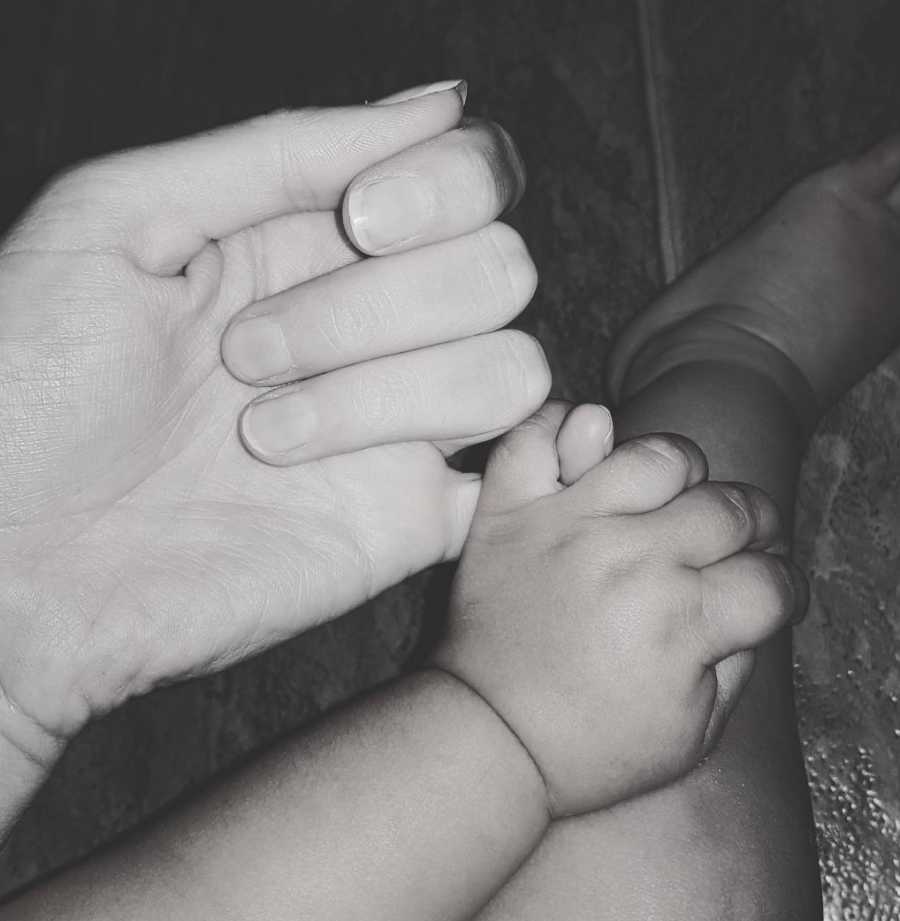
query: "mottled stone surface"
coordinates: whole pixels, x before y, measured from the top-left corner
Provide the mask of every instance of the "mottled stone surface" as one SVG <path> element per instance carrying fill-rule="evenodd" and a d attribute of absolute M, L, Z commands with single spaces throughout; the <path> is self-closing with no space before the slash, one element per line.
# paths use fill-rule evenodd
<path fill-rule="evenodd" d="M 813 576 L 812 613 L 797 635 L 796 672 L 802 730 L 818 828 L 828 921 L 884 921 L 900 917 L 900 596 L 900 360 L 893 358 L 856 388 L 825 421 L 810 450 L 802 478 L 797 517 L 797 554 Z M 684 252 L 689 262 L 740 227 L 792 179 L 900 127 L 900 60 L 894 42 L 900 31 L 900 5 L 886 0 L 834 4 L 821 0 L 761 0 L 755 3 L 688 0 L 661 7 L 669 69 L 665 96 L 674 138 L 668 168 L 678 185 Z"/>
<path fill-rule="evenodd" d="M 797 551 L 813 577 L 812 612 L 798 634 L 795 677 L 799 695 L 799 711 L 819 835 L 820 855 L 828 921 L 883 921 L 900 918 L 900 640 L 900 412 L 900 362 L 893 359 L 864 381 L 825 422 L 808 456 L 798 504 Z"/>
<path fill-rule="evenodd" d="M 469 112 L 501 120 L 518 140 L 530 168 L 530 189 L 514 220 L 530 243 L 542 276 L 541 288 L 523 323 L 541 336 L 551 357 L 559 393 L 575 398 L 600 396 L 603 361 L 611 331 L 651 295 L 657 281 L 652 191 L 633 9 L 629 0 L 510 0 L 499 5 L 476 0 L 394 0 L 387 4 L 345 0 L 294 1 L 176 0 L 160 5 L 111 0 L 38 0 L 19 6 L 1 39 L 0 80 L 7 89 L 0 126 L 3 149 L 0 222 L 7 223 L 50 172 L 87 155 L 176 136 L 286 105 L 341 103 L 376 97 L 407 85 L 460 75 L 471 81 Z M 425 609 L 439 617 L 443 582 L 425 576 L 395 590 L 358 612 L 220 676 L 161 691 L 94 724 L 75 742 L 0 858 L 0 889 L 7 889 L 90 849 L 239 758 L 352 694 L 395 673 L 415 653 Z"/>

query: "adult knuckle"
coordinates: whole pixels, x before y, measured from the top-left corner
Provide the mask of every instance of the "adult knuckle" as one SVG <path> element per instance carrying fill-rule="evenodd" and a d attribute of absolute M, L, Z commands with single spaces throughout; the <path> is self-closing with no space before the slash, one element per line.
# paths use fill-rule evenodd
<path fill-rule="evenodd" d="M 77 192 L 91 182 L 93 161 L 84 161 L 66 166 L 50 177 L 41 192 L 40 199 L 44 200 L 65 197 Z"/>
<path fill-rule="evenodd" d="M 260 134 L 270 136 L 273 153 L 272 162 L 278 164 L 278 180 L 285 198 L 297 210 L 305 210 L 311 207 L 320 210 L 324 210 L 324 203 L 318 197 L 316 184 L 310 181 L 308 174 L 308 162 L 336 145 L 328 128 L 330 124 L 327 111 L 312 108 L 297 110 L 282 108 L 250 120 L 266 130 Z M 310 143 L 312 138 L 316 139 L 315 143 Z"/>
<path fill-rule="evenodd" d="M 93 193 L 110 179 L 117 165 L 120 168 L 126 155 L 109 155 L 87 159 L 68 165 L 51 177 L 45 192 L 54 195 L 79 197 L 89 190 Z"/>
<path fill-rule="evenodd" d="M 26 215 L 25 221 L 35 230 L 52 231 L 59 237 L 64 237 L 68 228 L 74 239 L 79 239 L 89 245 L 94 221 L 98 217 L 109 220 L 111 216 L 102 206 L 109 194 L 109 186 L 105 174 L 106 168 L 101 160 L 88 160 L 68 166 L 51 177 Z M 51 241 L 50 245 L 66 245 L 63 239 Z"/>
<path fill-rule="evenodd" d="M 371 430 L 378 431 L 399 429 L 405 420 L 416 413 L 423 401 L 423 382 L 416 372 L 408 368 L 384 371 L 376 376 L 362 374 L 355 383 L 352 401 L 352 407 L 355 414 Z"/>
<path fill-rule="evenodd" d="M 280 112 L 272 115 L 272 121 L 279 129 L 276 134 L 277 158 L 280 173 L 279 182 L 286 200 L 290 202 L 299 210 L 302 206 L 305 190 L 311 186 L 302 179 L 304 174 L 295 139 L 298 128 L 296 121 L 288 117 L 288 113 Z"/>
<path fill-rule="evenodd" d="M 91 249 L 113 251 L 128 248 L 140 257 L 146 247 L 150 232 L 145 225 L 154 202 L 153 195 L 146 182 L 144 159 L 141 153 L 126 151 L 80 162 L 65 168 L 50 179 L 26 214 L 10 249 L 44 247 L 79 250 Z"/>
<path fill-rule="evenodd" d="M 367 346 L 382 339 L 392 331 L 397 313 L 396 305 L 386 293 L 381 294 L 368 290 L 359 290 L 348 296 L 343 297 L 330 303 L 325 307 L 324 326 L 323 332 L 334 350 L 338 353 Z"/>
<path fill-rule="evenodd" d="M 83 200 L 128 200 L 130 206 L 136 211 L 151 204 L 151 196 L 145 192 L 144 172 L 153 164 L 142 151 L 122 151 L 83 161 L 66 170 L 54 180 L 55 188 L 67 196 Z"/>

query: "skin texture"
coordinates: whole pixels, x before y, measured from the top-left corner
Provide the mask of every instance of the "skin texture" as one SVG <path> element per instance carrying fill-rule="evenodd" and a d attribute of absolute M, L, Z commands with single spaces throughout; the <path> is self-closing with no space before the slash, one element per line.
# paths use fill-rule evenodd
<path fill-rule="evenodd" d="M 607 824 L 599 837 L 582 840 L 580 847 L 561 850 L 562 862 L 549 874 L 554 883 L 565 886 L 570 900 L 564 907 L 560 894 L 533 877 L 518 918 L 541 908 L 540 893 L 551 903 L 553 914 L 596 916 L 597 905 L 612 906 L 614 917 L 697 917 L 704 911 L 711 917 L 793 916 L 805 917 L 816 909 L 809 880 L 809 841 L 804 846 L 804 802 L 791 733 L 789 661 L 783 644 L 759 661 L 755 679 L 719 754 L 684 782 L 596 817 Z M 809 419 L 797 420 L 796 411 L 803 401 L 780 378 L 774 382 L 767 368 L 731 367 L 709 355 L 679 364 L 645 362 L 649 375 L 624 387 L 630 398 L 623 421 L 625 432 L 661 427 L 696 432 L 706 445 L 715 471 L 730 466 L 747 479 L 769 486 L 783 504 L 790 499 L 794 466 L 803 444 L 800 432 Z M 892 179 L 881 194 L 852 192 L 864 210 L 891 226 Z M 147 272 L 147 259 L 162 274 L 178 269 L 173 253 L 150 246 L 130 253 Z M 40 215 L 35 223 L 56 230 L 67 223 L 66 214 L 79 206 L 58 187 L 53 191 L 62 210 L 45 222 Z M 772 359 L 787 358 L 815 394 L 825 395 L 810 372 L 785 344 Z M 749 432 L 769 435 L 765 450 L 754 450 L 741 442 Z M 12 720 L 4 727 L 8 737 L 27 732 L 33 721 Z M 696 326 L 686 321 L 684 342 L 704 341 Z M 177 239 L 178 234 L 153 235 L 144 226 L 144 242 Z M 889 323 L 891 318 L 876 301 L 865 309 Z M 38 250 L 20 250 L 12 246 L 5 256 L 36 255 Z M 560 836 L 585 825 L 560 823 Z M 12 747 L 21 753 L 24 746 L 20 735 Z M 90 234 L 83 242 L 92 247 L 96 241 Z M 884 349 L 883 337 L 871 354 Z M 538 917 L 548 917 L 546 901 Z M 822 354 L 834 359 L 833 353 L 823 346 Z M 739 335 L 743 327 L 728 319 Z M 833 182 L 819 192 L 834 190 Z"/>
<path fill-rule="evenodd" d="M 744 655 L 719 673 L 720 663 L 761 643 L 806 608 L 805 579 L 779 557 L 760 552 L 781 538 L 779 516 L 769 497 L 749 486 L 706 482 L 706 459 L 689 440 L 651 435 L 625 444 L 566 488 L 561 484 L 556 442 L 567 407 L 550 403 L 541 413 L 506 437 L 495 450 L 487 470 L 481 501 L 456 579 L 447 634 L 433 660 L 474 688 L 504 717 L 536 761 L 547 784 L 553 817 L 583 813 L 636 795 L 682 775 L 710 751 L 752 668 L 752 656 Z M 572 432 L 558 439 L 565 446 Z"/>
<path fill-rule="evenodd" d="M 191 804 L 122 844 L 0 909 L 0 918 L 34 921 L 64 914 L 70 920 L 157 919 L 161 911 L 181 919 L 346 919 L 360 917 L 398 921 L 469 919 L 537 846 L 553 815 L 606 804 L 644 784 L 668 781 L 700 758 L 709 717 L 725 718 L 714 706 L 718 690 L 732 694 L 703 663 L 759 641 L 779 629 L 801 598 L 788 565 L 772 555 L 745 551 L 777 537 L 777 516 L 769 500 L 751 489 L 704 482 L 707 462 L 686 439 L 660 435 L 610 450 L 588 437 L 578 453 L 565 448 L 591 429 L 596 412 L 583 410 L 564 427 L 567 406 L 552 404 L 499 443 L 487 471 L 470 543 L 455 583 L 448 640 L 437 657 L 442 668 L 413 674 L 337 713 L 259 758 Z M 571 751 L 571 723 L 590 719 L 590 748 Z M 694 618 L 688 643 L 662 644 L 687 615 Z M 561 484 L 559 443 L 570 470 L 583 469 L 572 485 Z M 485 684 L 481 655 L 503 663 Z M 679 561 L 699 553 L 713 561 L 698 570 Z M 508 704 L 526 699 L 535 708 L 525 719 Z M 587 556 L 595 563 L 590 586 L 582 580 Z M 571 697 L 573 666 L 584 698 Z M 548 610 L 557 614 L 551 643 L 547 633 Z M 736 517 L 734 501 L 744 501 L 744 513 Z M 549 571 L 535 561 L 550 555 Z"/>
<path fill-rule="evenodd" d="M 625 331 L 611 358 L 611 385 L 624 401 L 616 420 L 619 433 L 625 437 L 663 428 L 690 436 L 705 450 L 713 477 L 736 478 L 762 486 L 776 501 L 786 523 L 790 521 L 800 460 L 820 410 L 891 351 L 900 333 L 896 252 L 900 243 L 900 139 L 885 141 L 858 159 L 842 163 L 799 184 L 750 229 L 673 286 Z M 794 717 L 790 645 L 785 635 L 760 652 L 754 673 L 717 749 L 703 765 L 679 783 L 603 813 L 555 825 L 536 855 L 480 917 L 486 921 L 543 919 L 639 921 L 762 921 L 774 918 L 807 921 L 821 917 L 822 907 L 811 812 Z"/>
<path fill-rule="evenodd" d="M 384 105 L 280 113 L 162 146 L 118 154 L 80 166 L 55 180 L 0 245 L 0 468 L 0 630 L 4 639 L 0 653 L 0 834 L 9 826 L 71 736 L 90 718 L 162 683 L 220 668 L 341 613 L 414 572 L 458 554 L 477 502 L 479 480 L 448 468 L 446 454 L 514 426 L 542 404 L 550 382 L 541 348 L 525 334 L 497 330 L 527 304 L 535 283 L 535 270 L 519 236 L 492 220 L 520 195 L 524 171 L 503 129 L 480 122 L 460 124 L 463 97 L 453 85 Z M 280 409 L 279 427 L 288 429 L 302 414 L 291 398 L 229 374 L 221 359 L 248 361 L 260 338 L 242 342 L 228 322 L 243 310 L 265 313 L 277 305 L 280 318 L 311 333 L 289 377 L 317 374 L 308 384 L 293 385 L 319 422 L 306 450 L 270 457 L 272 432 L 250 403 L 259 395 Z M 347 242 L 340 210 L 348 184 L 359 188 L 396 170 L 420 184 L 434 205 L 421 218 L 422 247 L 367 260 Z M 457 207 L 445 184 L 469 179 L 478 208 Z M 276 470 L 250 456 L 241 438 L 260 456 L 283 465 Z"/>
<path fill-rule="evenodd" d="M 789 639 L 785 634 L 758 651 L 752 676 L 713 753 L 683 780 L 592 815 L 555 823 L 530 861 L 478 917 L 496 921 L 530 921 L 555 916 L 572 921 L 646 921 L 739 921 L 781 918 L 809 921 L 821 911 L 812 821 L 793 713 Z M 788 523 L 794 477 L 803 442 L 799 425 L 788 403 L 765 376 L 718 362 L 691 364 L 670 372 L 625 405 L 616 420 L 619 438 L 665 427 L 685 433 L 703 443 L 712 476 L 729 476 L 768 487 Z M 747 432 L 752 433 L 759 450 L 748 449 Z"/>

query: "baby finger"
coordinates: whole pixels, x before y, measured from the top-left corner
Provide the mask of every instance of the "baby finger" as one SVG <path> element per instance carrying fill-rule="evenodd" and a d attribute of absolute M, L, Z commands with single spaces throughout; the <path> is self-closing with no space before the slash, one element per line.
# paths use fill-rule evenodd
<path fill-rule="evenodd" d="M 701 570 L 702 606 L 694 632 L 702 647 L 700 652 L 704 665 L 710 666 L 735 653 L 758 646 L 789 625 L 798 622 L 805 614 L 809 597 L 807 579 L 792 561 L 778 555 L 759 552 L 743 552 Z"/>

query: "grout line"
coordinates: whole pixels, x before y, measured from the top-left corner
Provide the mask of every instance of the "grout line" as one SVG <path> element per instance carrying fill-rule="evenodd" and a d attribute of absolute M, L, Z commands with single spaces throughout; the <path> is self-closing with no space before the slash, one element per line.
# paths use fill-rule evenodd
<path fill-rule="evenodd" d="M 643 69 L 646 110 L 651 140 L 653 165 L 656 189 L 658 242 L 665 284 L 672 283 L 686 267 L 684 224 L 684 217 L 676 157 L 674 150 L 674 136 L 667 96 L 667 89 L 671 81 L 671 70 L 663 36 L 661 9 L 662 0 L 636 0 Z"/>

